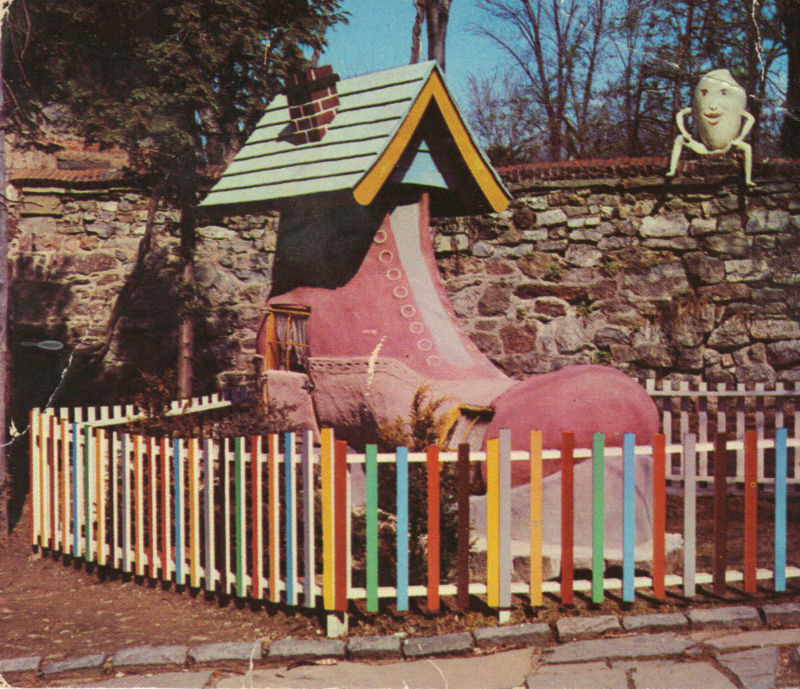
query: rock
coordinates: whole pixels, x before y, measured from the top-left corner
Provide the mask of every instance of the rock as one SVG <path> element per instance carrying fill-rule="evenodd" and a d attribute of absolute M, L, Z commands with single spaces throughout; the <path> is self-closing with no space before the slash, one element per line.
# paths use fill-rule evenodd
<path fill-rule="evenodd" d="M 605 661 L 612 659 L 667 656 L 672 655 L 682 655 L 694 646 L 693 642 L 685 636 L 671 632 L 639 635 L 607 639 L 594 639 L 570 642 L 557 647 L 548 657 L 547 663 L 570 663 L 597 660 Z"/>
<path fill-rule="evenodd" d="M 536 216 L 536 225 L 541 226 L 548 226 L 566 223 L 567 219 L 566 213 L 562 209 L 558 208 L 537 213 Z"/>
<path fill-rule="evenodd" d="M 761 340 L 787 340 L 800 339 L 800 325 L 795 321 L 771 319 L 772 320 L 753 320 L 750 324 L 750 332 L 753 338 Z"/>
<path fill-rule="evenodd" d="M 761 622 L 757 609 L 749 606 L 727 606 L 719 608 L 695 609 L 689 610 L 687 614 L 692 625 L 695 629 L 718 628 L 740 628 L 749 629 L 759 626 Z"/>
<path fill-rule="evenodd" d="M 769 647 L 765 648 L 749 649 L 743 651 L 719 655 L 718 659 L 721 664 L 736 675 L 744 689 L 773 689 L 776 685 L 777 676 L 781 666 L 780 652 L 777 648 Z"/>
<path fill-rule="evenodd" d="M 706 283 L 718 283 L 725 279 L 725 267 L 723 262 L 719 259 L 707 255 L 701 252 L 686 253 L 683 258 L 686 268 L 688 274 L 695 277 L 699 280 Z"/>
<path fill-rule="evenodd" d="M 770 270 L 768 263 L 762 259 L 737 259 L 733 260 L 725 260 L 724 265 L 727 280 L 731 282 L 763 280 L 769 276 Z"/>
<path fill-rule="evenodd" d="M 87 655 L 75 658 L 70 658 L 63 660 L 49 663 L 42 668 L 42 673 L 46 675 L 82 669 L 94 669 L 102 667 L 106 658 L 106 654 L 99 654 Z"/>
<path fill-rule="evenodd" d="M 597 637 L 607 632 L 620 632 L 622 628 L 616 616 L 612 615 L 601 615 L 585 617 L 562 617 L 555 623 L 559 639 L 562 643 L 572 641 Z"/>
<path fill-rule="evenodd" d="M 262 652 L 262 641 L 248 641 L 246 642 L 226 642 L 202 644 L 189 650 L 189 657 L 194 662 L 207 662 L 229 660 L 237 660 L 257 662 L 261 660 Z"/>
<path fill-rule="evenodd" d="M 349 656 L 358 659 L 397 658 L 401 657 L 401 649 L 402 641 L 399 637 L 391 636 L 367 636 L 365 637 L 355 637 L 351 638 L 347 645 L 347 652 Z"/>
<path fill-rule="evenodd" d="M 705 237 L 703 241 L 707 250 L 724 258 L 730 258 L 741 257 L 745 255 L 749 252 L 749 240 L 742 234 L 716 234 Z"/>
<path fill-rule="evenodd" d="M 744 322 L 741 317 L 735 316 L 725 321 L 711 333 L 707 343 L 709 347 L 720 350 L 728 350 L 738 348 L 748 344 L 750 340 L 750 335 Z"/>
<path fill-rule="evenodd" d="M 546 643 L 552 640 L 552 631 L 546 623 L 524 623 L 515 625 L 488 627 L 480 627 L 474 630 L 473 635 L 479 647 L 500 646 L 510 644 L 536 645 Z"/>
<path fill-rule="evenodd" d="M 538 329 L 535 323 L 530 322 L 520 325 L 508 325 L 501 328 L 500 333 L 500 340 L 502 341 L 504 351 L 509 354 L 514 353 L 529 353 L 535 349 Z"/>
<path fill-rule="evenodd" d="M 510 294 L 508 289 L 502 286 L 496 285 L 490 285 L 486 289 L 478 302 L 478 313 L 483 316 L 491 316 L 504 315 L 510 306 Z"/>
<path fill-rule="evenodd" d="M 271 660 L 287 660 L 291 661 L 308 660 L 318 660 L 326 658 L 345 658 L 345 642 L 340 640 L 328 639 L 311 640 L 297 639 L 281 639 L 270 642 L 266 659 Z"/>
<path fill-rule="evenodd" d="M 576 318 L 562 318 L 554 322 L 555 340 L 559 352 L 563 354 L 572 354 L 581 350 L 586 342 L 585 334 Z"/>
<path fill-rule="evenodd" d="M 472 636 L 467 632 L 437 635 L 433 637 L 415 637 L 404 640 L 402 645 L 403 655 L 407 658 L 412 658 L 424 656 L 444 655 L 472 651 L 474 644 Z"/>
<path fill-rule="evenodd" d="M 671 629 L 686 628 L 689 624 L 688 618 L 684 615 L 680 613 L 664 613 L 660 614 L 644 614 L 627 616 L 622 619 L 622 625 L 626 632 L 651 632 Z"/>
<path fill-rule="evenodd" d="M 641 237 L 653 237 L 657 238 L 686 236 L 688 233 L 689 225 L 684 215 L 677 215 L 659 216 L 648 216 L 643 218 L 639 231 Z"/>
<path fill-rule="evenodd" d="M 796 627 L 800 627 L 800 605 L 793 603 L 784 603 L 780 604 L 766 604 L 761 606 L 761 610 L 767 624 L 790 625 Z"/>
<path fill-rule="evenodd" d="M 169 646 L 158 646 L 147 645 L 123 649 L 114 654 L 112 661 L 113 666 L 142 665 L 185 664 L 188 650 L 186 646 L 175 645 Z"/>
<path fill-rule="evenodd" d="M 797 365 L 800 361 L 800 342 L 794 341 L 780 341 L 778 342 L 773 342 L 767 345 L 767 352 L 768 362 L 773 366 L 781 368 Z"/>
<path fill-rule="evenodd" d="M 574 245 L 570 245 L 566 253 L 565 257 L 568 263 L 582 267 L 592 267 L 598 265 L 603 255 L 601 251 L 591 246 L 584 244 L 578 244 Z"/>

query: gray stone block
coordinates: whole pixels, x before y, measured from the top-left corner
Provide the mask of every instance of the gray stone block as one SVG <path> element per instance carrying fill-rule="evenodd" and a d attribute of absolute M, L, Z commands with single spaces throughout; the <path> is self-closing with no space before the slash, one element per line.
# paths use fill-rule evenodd
<path fill-rule="evenodd" d="M 347 651 L 350 656 L 355 659 L 378 658 L 397 658 L 401 657 L 401 651 L 402 641 L 399 637 L 391 636 L 367 636 L 363 637 L 355 637 L 350 640 L 347 645 Z"/>
<path fill-rule="evenodd" d="M 736 685 L 721 671 L 708 662 L 681 662 L 656 660 L 650 661 L 638 662 L 630 668 L 632 672 L 632 685 L 639 689 L 697 689 L 701 687 L 705 689 L 736 689 Z M 618 663 L 612 663 L 612 667 L 617 668 Z"/>
<path fill-rule="evenodd" d="M 262 654 L 262 641 L 228 642 L 202 644 L 189 650 L 189 658 L 196 663 L 227 660 L 260 661 Z"/>
<path fill-rule="evenodd" d="M 22 657 L 7 659 L 0 659 L 0 673 L 23 672 L 34 671 L 38 670 L 41 660 L 41 656 L 31 656 L 27 657 Z"/>
<path fill-rule="evenodd" d="M 786 603 L 782 604 L 764 604 L 761 609 L 767 624 L 774 624 L 800 626 L 800 605 L 792 603 Z"/>
<path fill-rule="evenodd" d="M 622 632 L 622 628 L 616 616 L 612 615 L 602 615 L 594 617 L 567 617 L 559 619 L 556 624 L 557 633 L 560 641 L 565 642 L 593 638 L 610 631 Z"/>
<path fill-rule="evenodd" d="M 605 689 L 628 689 L 629 685 L 625 671 L 617 668 L 611 669 L 601 662 L 590 662 L 564 665 L 545 665 L 541 667 L 534 673 L 527 676 L 525 685 L 530 689 L 564 689 L 568 687 L 601 687 Z"/>
<path fill-rule="evenodd" d="M 687 617 L 680 613 L 665 613 L 663 614 L 647 614 L 627 616 L 622 619 L 622 625 L 625 631 L 636 632 L 641 632 L 662 631 L 666 629 L 678 629 L 688 627 L 689 622 Z"/>
<path fill-rule="evenodd" d="M 176 664 L 180 665 L 185 663 L 188 650 L 187 646 L 156 646 L 147 645 L 119 650 L 113 657 L 112 662 L 114 666 L 139 665 L 153 665 Z"/>
<path fill-rule="evenodd" d="M 521 644 L 530 645 L 547 643 L 552 640 L 553 636 L 549 625 L 542 623 L 525 623 L 515 625 L 481 628 L 474 630 L 473 635 L 479 647 L 496 646 L 507 644 Z"/>
<path fill-rule="evenodd" d="M 688 611 L 688 617 L 693 627 L 698 629 L 711 628 L 753 628 L 761 625 L 761 620 L 756 608 L 745 606 L 730 606 L 719 608 L 697 609 Z"/>
<path fill-rule="evenodd" d="M 106 654 L 94 654 L 52 662 L 43 667 L 42 671 L 45 675 L 82 669 L 94 669 L 102 667 L 106 657 Z"/>
<path fill-rule="evenodd" d="M 691 649 L 694 645 L 688 637 L 671 632 L 639 635 L 609 639 L 594 639 L 570 642 L 556 647 L 547 659 L 547 663 L 565 663 L 612 659 L 652 657 L 660 657 L 672 655 L 680 655 Z"/>
<path fill-rule="evenodd" d="M 463 632 L 440 635 L 433 637 L 418 637 L 407 639 L 402 643 L 403 653 L 407 658 L 434 655 L 441 655 L 471 651 L 473 647 L 473 638 L 469 633 Z"/>
<path fill-rule="evenodd" d="M 327 639 L 313 640 L 281 639 L 270 643 L 266 659 L 273 660 L 315 660 L 325 658 L 345 658 L 345 641 Z"/>
<path fill-rule="evenodd" d="M 781 664 L 780 651 L 775 647 L 765 647 L 726 654 L 718 656 L 719 662 L 725 667 L 735 674 L 745 689 L 771 689 L 776 686 L 776 680 Z"/>
<path fill-rule="evenodd" d="M 768 646 L 788 646 L 800 644 L 800 629 L 770 629 L 735 633 L 721 637 L 706 639 L 703 643 L 721 651 Z"/>

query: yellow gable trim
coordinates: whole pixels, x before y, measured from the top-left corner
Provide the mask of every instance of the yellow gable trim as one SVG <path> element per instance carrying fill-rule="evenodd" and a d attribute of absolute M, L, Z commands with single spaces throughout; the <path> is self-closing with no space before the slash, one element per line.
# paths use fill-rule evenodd
<path fill-rule="evenodd" d="M 438 73 L 434 70 L 411 106 L 407 115 L 389 143 L 372 167 L 357 184 L 353 192 L 356 201 L 363 206 L 371 203 L 397 164 L 418 126 L 431 99 L 435 101 L 465 163 L 494 211 L 501 212 L 507 207 L 509 200 L 503 188 L 497 181 L 475 145 L 453 104 Z"/>

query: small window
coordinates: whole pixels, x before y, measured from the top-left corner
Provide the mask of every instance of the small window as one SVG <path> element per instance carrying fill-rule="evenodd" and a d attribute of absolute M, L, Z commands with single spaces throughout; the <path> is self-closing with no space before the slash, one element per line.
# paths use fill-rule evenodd
<path fill-rule="evenodd" d="M 271 370 L 281 370 L 307 372 L 308 368 L 308 350 L 307 325 L 311 307 L 291 304 L 272 304 L 267 309 L 266 338 L 266 369 Z"/>

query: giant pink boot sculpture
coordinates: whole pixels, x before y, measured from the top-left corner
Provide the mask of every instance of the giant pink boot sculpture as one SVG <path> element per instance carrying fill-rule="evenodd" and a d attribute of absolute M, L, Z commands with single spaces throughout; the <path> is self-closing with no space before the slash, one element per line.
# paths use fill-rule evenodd
<path fill-rule="evenodd" d="M 657 429 L 657 413 L 651 398 L 634 380 L 614 369 L 597 366 L 575 366 L 516 382 L 495 367 L 460 329 L 445 293 L 436 267 L 429 228 L 428 195 L 404 192 L 366 209 L 349 202 L 323 208 L 308 203 L 283 211 L 270 304 L 290 303 L 311 307 L 308 323 L 309 364 L 314 405 L 320 425 L 331 425 L 338 435 L 357 447 L 374 440 L 377 424 L 399 417 L 407 418 L 414 393 L 427 385 L 433 398 L 444 398 L 455 416 L 465 417 L 456 434 L 473 422 L 466 440 L 476 447 L 501 428 L 511 428 L 513 449 L 527 449 L 530 429 L 543 430 L 545 447 L 560 447 L 562 430 L 574 431 L 577 447 L 590 446 L 593 432 L 604 431 L 607 445 L 621 444 L 623 432 L 635 433 L 648 443 Z M 528 480 L 526 463 L 514 463 L 513 480 L 515 486 Z M 558 465 L 544 467 L 545 476 L 558 470 Z M 452 444 L 465 439 L 451 436 Z"/>

